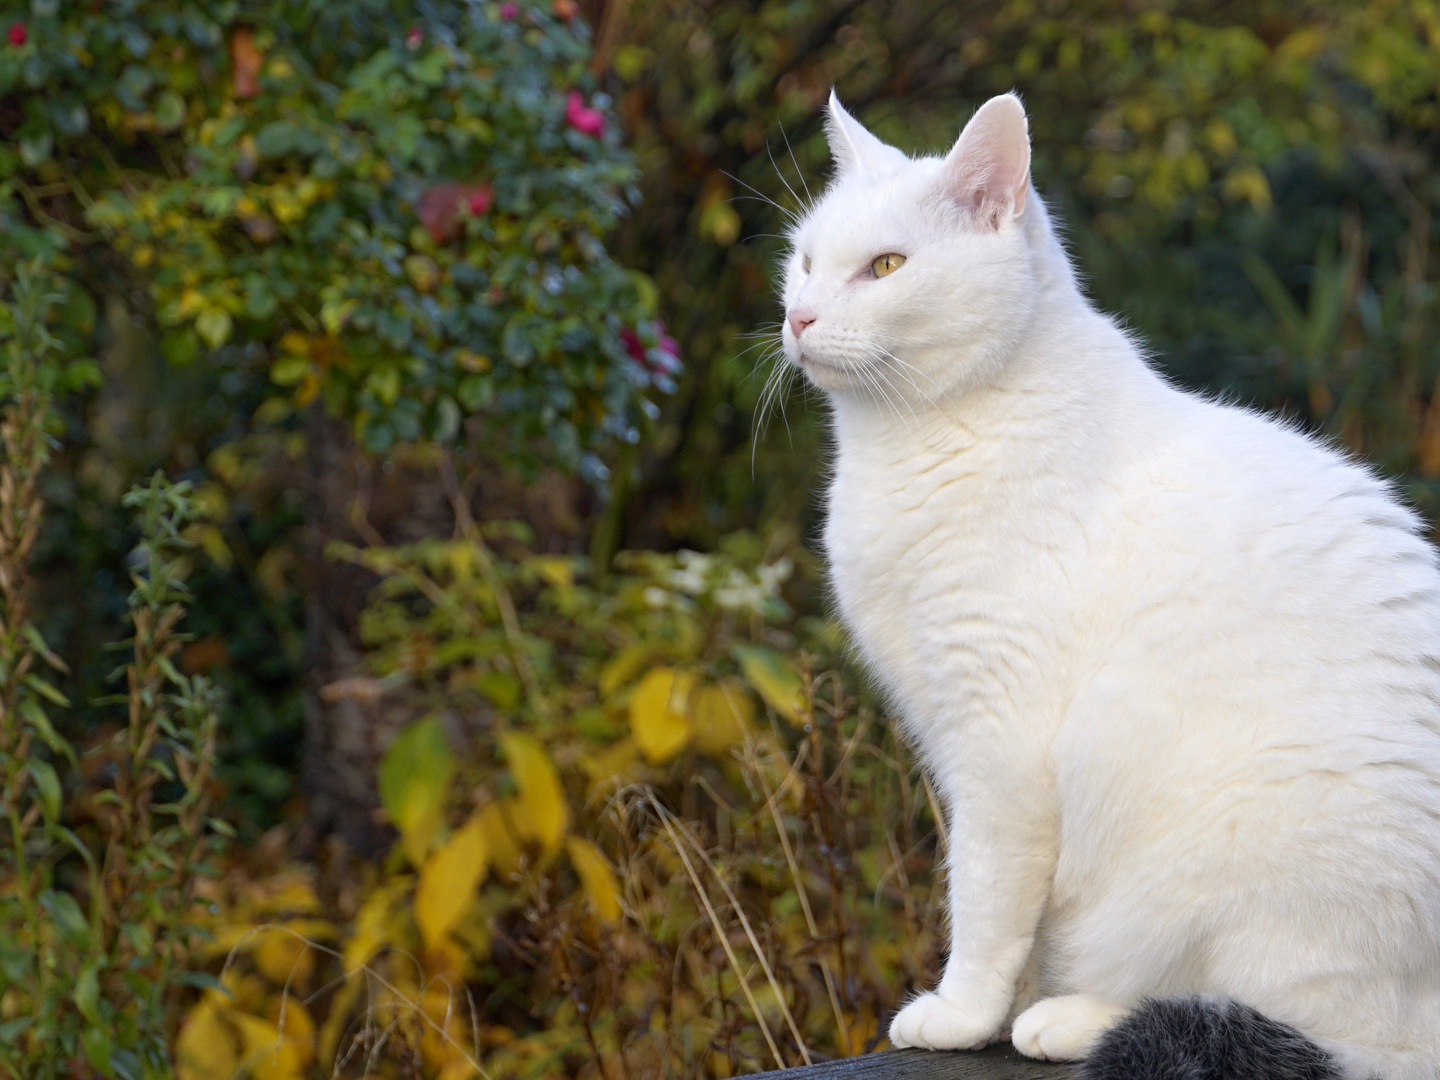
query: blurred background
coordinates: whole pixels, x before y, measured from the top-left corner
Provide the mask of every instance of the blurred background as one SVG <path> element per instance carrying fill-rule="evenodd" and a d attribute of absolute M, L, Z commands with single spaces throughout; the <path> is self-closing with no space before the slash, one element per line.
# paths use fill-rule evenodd
<path fill-rule="evenodd" d="M 980 102 L 1015 88 L 1030 111 L 1035 185 L 1051 206 L 1094 302 L 1124 322 L 1177 384 L 1283 414 L 1373 463 L 1433 522 L 1440 507 L 1440 355 L 1433 330 L 1440 81 L 1440 8 L 1426 0 L 1210 3 L 646 0 L 225 2 L 0 3 L 0 341 L 6 349 L 0 478 L 0 791 L 10 835 L 0 863 L 0 1067 L 17 1076 L 726 1076 L 875 1049 L 896 1001 L 935 976 L 943 818 L 830 619 L 816 543 L 827 448 L 823 407 L 797 390 L 762 410 L 781 312 L 774 295 L 787 218 L 823 188 L 830 167 L 820 120 L 831 87 L 877 135 L 911 153 L 945 151 Z"/>

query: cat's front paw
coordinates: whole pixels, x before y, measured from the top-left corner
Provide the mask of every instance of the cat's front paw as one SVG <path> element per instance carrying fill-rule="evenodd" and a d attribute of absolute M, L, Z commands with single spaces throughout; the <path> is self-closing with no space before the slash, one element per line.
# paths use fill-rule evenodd
<path fill-rule="evenodd" d="M 962 1002 L 953 1002 L 932 991 L 922 995 L 903 1008 L 892 1021 L 889 1032 L 890 1041 L 897 1048 L 911 1047 L 934 1050 L 961 1050 L 982 1048 L 997 1036 L 997 1025 L 990 1017 Z"/>
<path fill-rule="evenodd" d="M 1043 999 L 1019 1014 L 1013 1025 L 1013 1045 L 1024 1055 L 1041 1060 L 1068 1061 L 1084 1058 L 1104 1034 L 1128 1013 L 1127 1008 L 1114 1002 L 1088 994 L 1077 994 Z"/>

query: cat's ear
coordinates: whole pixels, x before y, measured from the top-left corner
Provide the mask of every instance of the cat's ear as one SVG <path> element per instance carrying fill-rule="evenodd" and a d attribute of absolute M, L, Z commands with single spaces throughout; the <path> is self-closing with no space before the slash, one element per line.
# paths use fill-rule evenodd
<path fill-rule="evenodd" d="M 998 229 L 1003 222 L 1023 212 L 1029 185 L 1030 147 L 1027 116 L 1018 97 L 1012 93 L 989 99 L 972 117 L 944 162 L 942 176 L 946 195 L 972 214 L 975 221 L 986 228 Z"/>
<path fill-rule="evenodd" d="M 871 172 L 889 169 L 907 160 L 902 152 L 884 143 L 873 135 L 841 105 L 833 89 L 828 102 L 826 129 L 830 149 L 836 164 L 837 176 L 843 176 L 854 171 Z"/>

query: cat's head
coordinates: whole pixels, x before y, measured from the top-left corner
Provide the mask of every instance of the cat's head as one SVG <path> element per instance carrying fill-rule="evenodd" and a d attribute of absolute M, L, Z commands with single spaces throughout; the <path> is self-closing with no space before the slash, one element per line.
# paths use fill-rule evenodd
<path fill-rule="evenodd" d="M 1043 208 L 1029 185 L 1030 151 L 1027 118 L 1014 94 L 992 98 L 976 112 L 947 156 L 912 158 L 876 138 L 843 108 L 832 92 L 826 126 L 837 173 L 826 192 L 794 226 L 785 274 L 783 342 L 785 357 L 817 385 L 834 393 L 883 400 L 899 397 L 913 404 L 961 392 L 994 378 L 1033 316 L 1037 294 L 1036 245 L 1048 237 Z"/>

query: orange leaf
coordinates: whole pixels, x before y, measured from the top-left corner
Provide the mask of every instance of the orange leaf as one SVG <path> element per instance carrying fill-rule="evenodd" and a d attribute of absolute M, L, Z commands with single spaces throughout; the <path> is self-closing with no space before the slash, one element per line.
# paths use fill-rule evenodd
<path fill-rule="evenodd" d="M 241 25 L 235 28 L 230 39 L 230 54 L 232 66 L 233 94 L 238 99 L 250 99 L 259 95 L 259 73 L 264 59 L 255 44 L 253 29 Z"/>

